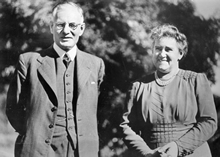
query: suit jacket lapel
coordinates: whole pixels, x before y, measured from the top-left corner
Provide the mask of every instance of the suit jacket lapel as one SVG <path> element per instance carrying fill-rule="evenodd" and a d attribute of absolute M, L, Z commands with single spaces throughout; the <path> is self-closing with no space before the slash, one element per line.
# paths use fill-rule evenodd
<path fill-rule="evenodd" d="M 78 92 L 78 96 L 79 95 L 87 81 L 91 72 L 90 67 L 90 62 L 87 58 L 85 54 L 84 56 L 84 52 L 81 52 L 81 51 L 77 49 L 76 61 L 77 75 Z"/>
<path fill-rule="evenodd" d="M 45 52 L 44 51 L 45 55 L 43 54 L 40 58 L 39 56 L 38 60 L 41 64 L 38 69 L 39 74 L 40 74 L 45 81 L 47 83 L 54 93 L 55 97 L 57 95 L 56 92 L 57 88 L 56 90 L 56 74 L 54 54 L 56 54 L 56 53 L 52 48 L 52 47 L 46 51 L 48 51 L 49 52 Z"/>
<path fill-rule="evenodd" d="M 52 90 L 56 98 L 57 98 L 56 85 L 56 74 L 55 59 L 54 54 L 56 54 L 56 53 L 51 46 L 51 48 L 45 52 L 44 51 L 45 55 L 44 54 L 40 57 L 38 59 L 41 65 L 39 66 L 38 71 L 39 73 Z M 76 63 L 77 76 L 78 95 L 79 96 L 87 81 L 88 80 L 91 73 L 90 65 L 90 61 L 85 54 L 78 49 L 77 48 Z"/>

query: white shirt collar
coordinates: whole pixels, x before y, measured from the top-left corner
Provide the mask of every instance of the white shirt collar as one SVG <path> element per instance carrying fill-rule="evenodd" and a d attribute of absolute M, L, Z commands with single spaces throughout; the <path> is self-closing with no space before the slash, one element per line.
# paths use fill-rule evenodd
<path fill-rule="evenodd" d="M 60 57 L 63 58 L 64 54 L 67 53 L 68 53 L 69 56 L 72 62 L 74 59 L 75 59 L 77 47 L 76 45 L 71 49 L 68 51 L 67 52 L 62 49 L 55 43 L 54 42 L 53 47 Z"/>

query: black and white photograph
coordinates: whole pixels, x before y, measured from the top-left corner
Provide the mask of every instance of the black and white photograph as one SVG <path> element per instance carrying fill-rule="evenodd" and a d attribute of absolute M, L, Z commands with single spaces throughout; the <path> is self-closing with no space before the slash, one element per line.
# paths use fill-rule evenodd
<path fill-rule="evenodd" d="M 220 0 L 0 0 L 0 157 L 220 157 L 220 34 Z"/>

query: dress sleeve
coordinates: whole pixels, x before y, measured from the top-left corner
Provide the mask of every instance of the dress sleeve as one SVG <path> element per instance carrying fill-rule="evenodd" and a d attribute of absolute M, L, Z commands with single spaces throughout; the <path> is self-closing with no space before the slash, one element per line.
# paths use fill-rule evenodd
<path fill-rule="evenodd" d="M 6 114 L 10 123 L 19 134 L 23 134 L 23 129 L 25 114 L 25 104 L 27 92 L 25 92 L 24 84 L 26 79 L 27 68 L 26 68 L 23 60 L 22 55 L 20 55 L 18 63 L 15 70 L 14 75 L 11 81 L 9 89 L 7 95 L 7 99 Z"/>
<path fill-rule="evenodd" d="M 185 156 L 185 155 L 193 153 L 194 150 L 200 146 L 210 138 L 212 137 L 217 129 L 217 114 L 211 89 L 207 78 L 204 74 L 199 74 L 196 76 L 195 83 L 195 95 L 198 107 L 198 112 L 196 117 L 196 121 L 197 121 L 191 129 L 185 134 L 176 141 L 179 151 L 179 156 Z"/>
<path fill-rule="evenodd" d="M 122 128 L 124 139 L 125 144 L 128 146 L 129 150 L 134 151 L 138 154 L 137 155 L 143 156 L 149 153 L 151 150 L 142 138 L 138 133 L 140 132 L 140 122 L 138 119 L 138 114 L 140 114 L 138 111 L 138 106 L 135 102 L 135 98 L 137 94 L 137 90 L 140 83 L 137 82 L 133 84 L 127 94 L 127 106 L 125 107 L 125 111 L 123 115 L 123 121 L 120 125 L 121 129 Z"/>

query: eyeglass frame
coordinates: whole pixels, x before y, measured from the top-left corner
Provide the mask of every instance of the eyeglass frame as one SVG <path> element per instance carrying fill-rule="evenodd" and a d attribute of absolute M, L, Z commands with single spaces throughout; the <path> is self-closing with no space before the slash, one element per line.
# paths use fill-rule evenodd
<path fill-rule="evenodd" d="M 82 25 L 84 24 L 79 23 L 81 24 L 75 24 L 74 22 L 72 23 L 55 23 L 56 29 L 59 30 L 63 30 L 64 29 L 66 24 L 68 24 L 70 29 L 75 30 L 76 30 L 78 26 Z M 71 26 L 72 25 L 74 26 Z"/>

